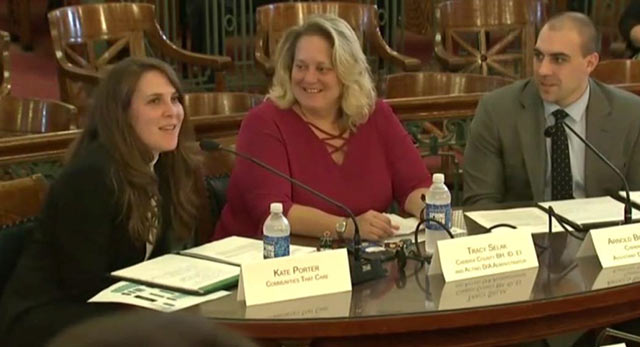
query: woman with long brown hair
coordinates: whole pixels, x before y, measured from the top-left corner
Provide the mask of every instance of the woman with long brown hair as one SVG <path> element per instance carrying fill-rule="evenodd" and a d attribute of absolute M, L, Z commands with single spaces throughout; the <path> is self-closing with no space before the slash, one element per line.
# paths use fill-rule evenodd
<path fill-rule="evenodd" d="M 114 282 L 109 276 L 112 271 L 191 245 L 196 222 L 198 200 L 195 194 L 197 155 L 192 128 L 182 106 L 182 91 L 175 72 L 165 63 L 152 58 L 127 58 L 113 67 L 97 89 L 93 99 L 88 126 L 70 151 L 68 163 L 58 179 L 52 184 L 38 227 L 27 246 L 0 303 L 0 332 L 8 345 L 41 345 L 63 328 L 81 320 L 113 309 L 115 305 L 85 303 L 88 299 Z"/>

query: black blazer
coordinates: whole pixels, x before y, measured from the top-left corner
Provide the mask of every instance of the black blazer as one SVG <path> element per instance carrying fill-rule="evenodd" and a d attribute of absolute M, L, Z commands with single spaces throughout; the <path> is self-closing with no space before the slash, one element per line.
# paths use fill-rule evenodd
<path fill-rule="evenodd" d="M 22 339 L 25 331 L 43 335 L 32 341 L 45 341 L 59 330 L 87 316 L 87 312 L 94 309 L 88 306 L 103 304 L 86 304 L 86 300 L 117 281 L 109 277 L 110 272 L 144 261 L 145 246 L 136 246 L 131 240 L 125 223 L 120 219 L 121 207 L 115 200 L 116 194 L 111 178 L 112 159 L 104 146 L 96 142 L 88 147 L 85 152 L 71 162 L 52 185 L 43 210 L 39 226 L 25 250 L 0 302 L 0 335 L 8 339 L 12 336 Z M 163 202 L 161 210 L 162 231 L 151 257 L 167 253 L 171 242 L 168 233 L 170 221 L 167 204 L 168 194 L 160 181 L 160 190 Z"/>

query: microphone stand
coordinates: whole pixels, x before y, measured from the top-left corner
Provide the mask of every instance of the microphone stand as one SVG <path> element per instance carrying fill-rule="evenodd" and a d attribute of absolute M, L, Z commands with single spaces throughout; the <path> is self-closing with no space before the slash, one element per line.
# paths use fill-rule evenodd
<path fill-rule="evenodd" d="M 362 244 L 358 225 L 355 216 L 351 210 L 343 204 L 323 194 L 303 183 L 289 176 L 261 161 L 248 155 L 223 146 L 212 140 L 204 139 L 200 141 L 200 149 L 208 151 L 220 150 L 232 154 L 248 161 L 288 181 L 314 195 L 344 210 L 352 221 L 354 225 L 353 248 L 349 250 L 351 254 L 349 261 L 352 284 L 357 284 L 386 276 L 386 271 L 382 266 L 380 259 L 368 260 L 362 259 L 361 254 L 361 250 Z"/>
<path fill-rule="evenodd" d="M 630 193 L 630 189 L 627 180 L 617 167 L 616 167 L 598 150 L 589 142 L 574 129 L 569 125 L 563 121 L 561 123 L 564 127 L 572 132 L 580 141 L 584 143 L 586 147 L 590 149 L 594 154 L 608 166 L 613 170 L 623 183 L 625 191 L 624 221 L 623 224 L 628 224 L 632 223 L 632 211 Z"/>

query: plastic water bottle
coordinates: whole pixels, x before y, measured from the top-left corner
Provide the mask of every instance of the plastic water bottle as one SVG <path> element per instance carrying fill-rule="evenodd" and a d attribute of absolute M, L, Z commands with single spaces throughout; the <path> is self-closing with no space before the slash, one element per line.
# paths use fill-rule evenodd
<path fill-rule="evenodd" d="M 431 218 L 439 221 L 443 224 L 450 230 L 452 223 L 451 195 L 448 189 L 444 183 L 444 174 L 433 174 L 433 183 L 426 195 L 426 218 Z M 426 222 L 426 235 L 425 246 L 427 255 L 432 255 L 435 250 L 437 241 L 443 239 L 450 238 L 445 230 L 438 224 L 434 222 Z"/>
<path fill-rule="evenodd" d="M 283 204 L 275 202 L 270 204 L 270 214 L 263 224 L 263 255 L 265 259 L 279 257 L 288 256 L 290 253 L 290 226 L 288 221 L 283 214 Z"/>

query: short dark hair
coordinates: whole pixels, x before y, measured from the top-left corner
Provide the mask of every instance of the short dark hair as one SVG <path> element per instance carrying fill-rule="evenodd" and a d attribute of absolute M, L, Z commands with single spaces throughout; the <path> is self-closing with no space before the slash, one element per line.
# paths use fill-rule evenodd
<path fill-rule="evenodd" d="M 565 28 L 566 24 L 574 28 L 582 40 L 581 49 L 583 56 L 586 56 L 593 53 L 600 53 L 600 41 L 598 32 L 590 18 L 585 14 L 578 12 L 563 12 L 553 16 L 547 21 L 543 27 L 547 27 L 551 30 L 559 30 Z"/>

